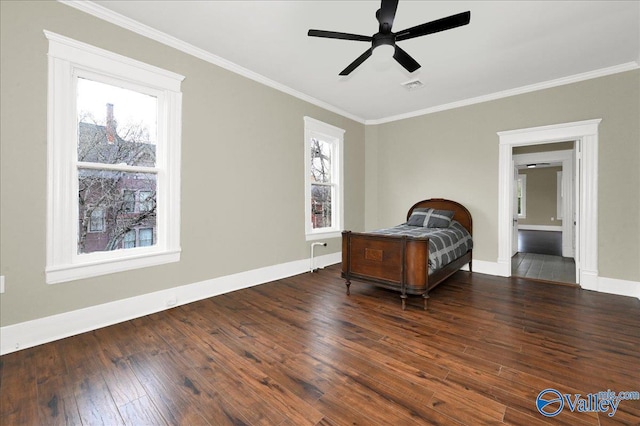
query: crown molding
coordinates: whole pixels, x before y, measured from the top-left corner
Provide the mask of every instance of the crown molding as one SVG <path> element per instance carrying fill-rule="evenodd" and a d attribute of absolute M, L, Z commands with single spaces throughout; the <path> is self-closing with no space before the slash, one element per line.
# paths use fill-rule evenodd
<path fill-rule="evenodd" d="M 198 58 L 287 94 L 360 123 L 365 124 L 365 119 L 357 116 L 277 82 L 216 55 L 132 19 L 110 10 L 91 1 L 75 0 L 56 0 L 60 3 L 74 8 L 108 22 Z"/>
<path fill-rule="evenodd" d="M 632 61 L 627 63 L 561 78 L 494 93 L 451 103 L 436 106 L 407 113 L 374 120 L 365 120 L 365 125 L 371 125 L 382 124 L 433 113 L 457 108 L 518 95 L 578 82 L 619 73 L 639 69 L 640 65 L 637 61 Z"/>

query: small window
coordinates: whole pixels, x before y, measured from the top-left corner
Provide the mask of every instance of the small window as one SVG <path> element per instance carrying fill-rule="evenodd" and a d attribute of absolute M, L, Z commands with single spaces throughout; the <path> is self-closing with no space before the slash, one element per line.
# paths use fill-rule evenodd
<path fill-rule="evenodd" d="M 153 245 L 153 228 L 144 228 L 139 230 L 139 246 L 144 247 Z"/>
<path fill-rule="evenodd" d="M 312 229 L 316 230 L 324 228 L 332 228 L 332 201 L 335 185 L 332 179 L 332 144 L 316 138 L 311 138 L 311 192 L 312 214 Z"/>
<path fill-rule="evenodd" d="M 89 227 L 89 232 L 104 232 L 104 227 L 105 222 L 104 211 L 103 209 L 98 208 L 93 210 L 90 214 Z"/>
<path fill-rule="evenodd" d="M 343 172 L 342 163 L 344 130 L 310 118 L 305 116 L 305 223 L 307 240 L 326 238 L 339 237 L 343 221 Z"/>
<path fill-rule="evenodd" d="M 519 174 L 517 180 L 517 208 L 518 218 L 526 218 L 526 174 Z"/>
<path fill-rule="evenodd" d="M 131 230 L 127 232 L 126 232 L 124 236 L 123 244 L 123 248 L 127 249 L 136 247 L 136 232 L 135 230 Z"/>
<path fill-rule="evenodd" d="M 557 180 L 556 185 L 556 192 L 557 194 L 556 199 L 557 207 L 556 218 L 561 221 L 563 218 L 564 193 L 563 188 L 564 188 L 563 183 L 563 171 L 557 171 L 556 180 Z"/>
<path fill-rule="evenodd" d="M 135 212 L 135 192 L 131 190 L 124 190 L 123 195 L 123 212 L 126 213 L 131 213 Z"/>
<path fill-rule="evenodd" d="M 151 212 L 154 210 L 155 200 L 155 196 L 154 192 L 150 191 L 139 191 L 139 212 Z"/>

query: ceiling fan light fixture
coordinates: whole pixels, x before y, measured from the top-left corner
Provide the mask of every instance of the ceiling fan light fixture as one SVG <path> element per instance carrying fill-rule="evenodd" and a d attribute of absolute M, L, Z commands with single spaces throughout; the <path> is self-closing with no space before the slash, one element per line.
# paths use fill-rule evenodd
<path fill-rule="evenodd" d="M 395 52 L 395 50 L 394 46 L 387 44 L 381 44 L 373 49 L 373 56 L 377 59 L 384 59 L 384 60 L 392 58 Z"/>

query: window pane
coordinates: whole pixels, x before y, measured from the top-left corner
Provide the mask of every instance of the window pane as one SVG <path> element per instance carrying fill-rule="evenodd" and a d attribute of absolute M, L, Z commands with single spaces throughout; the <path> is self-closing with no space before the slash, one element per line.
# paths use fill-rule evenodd
<path fill-rule="evenodd" d="M 524 185 L 524 181 L 522 177 L 521 177 L 517 179 L 517 213 L 520 217 L 524 214 L 523 209 L 523 205 Z"/>
<path fill-rule="evenodd" d="M 311 185 L 311 213 L 312 215 L 311 220 L 313 229 L 331 227 L 332 225 L 331 198 L 332 200 L 332 187 L 324 185 Z"/>
<path fill-rule="evenodd" d="M 123 248 L 132 248 L 136 246 L 136 232 L 135 230 L 131 230 L 127 232 L 126 233 L 124 237 Z"/>
<path fill-rule="evenodd" d="M 139 212 L 147 212 L 152 210 L 154 206 L 155 202 L 155 192 L 149 191 L 139 191 Z"/>
<path fill-rule="evenodd" d="M 130 90 L 81 78 L 78 78 L 77 112 L 78 116 L 78 160 L 84 162 L 115 164 L 124 164 L 138 166 L 155 167 L 156 157 L 157 123 L 157 98 Z"/>
<path fill-rule="evenodd" d="M 314 138 L 311 141 L 311 182 L 330 183 L 332 178 L 331 173 L 331 144 L 325 142 Z"/>
<path fill-rule="evenodd" d="M 135 192 L 131 190 L 124 190 L 123 193 L 124 201 L 123 208 L 126 213 L 134 212 L 135 210 Z"/>
<path fill-rule="evenodd" d="M 114 250 L 121 247 L 127 233 L 141 226 L 154 229 L 156 225 L 156 175 L 152 173 L 131 173 L 127 172 L 85 169 L 80 168 L 78 172 L 79 176 L 79 213 L 78 254 Z M 138 212 L 131 210 L 129 194 L 137 191 L 145 194 L 144 201 L 144 209 L 138 209 Z M 89 232 L 94 225 L 93 221 L 94 211 L 102 211 L 103 223 L 101 232 Z"/>
<path fill-rule="evenodd" d="M 144 246 L 149 246 L 153 245 L 153 230 L 154 229 L 150 228 L 139 229 L 139 244 L 141 247 Z"/>
<path fill-rule="evenodd" d="M 100 208 L 97 208 L 90 212 L 89 232 L 104 232 L 104 210 Z"/>

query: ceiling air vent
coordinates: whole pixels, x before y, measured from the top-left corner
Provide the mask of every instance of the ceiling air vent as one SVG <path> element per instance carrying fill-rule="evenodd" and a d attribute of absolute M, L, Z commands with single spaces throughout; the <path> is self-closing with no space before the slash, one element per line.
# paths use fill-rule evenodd
<path fill-rule="evenodd" d="M 403 86 L 408 90 L 415 90 L 420 88 L 424 86 L 424 85 L 419 79 L 416 79 L 405 82 L 400 84 Z"/>

